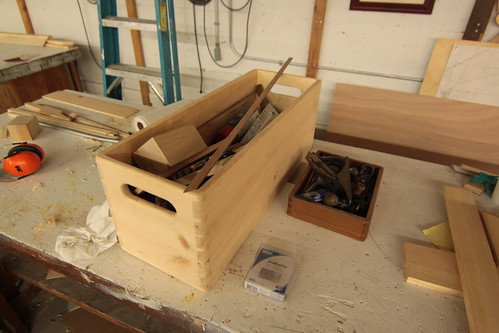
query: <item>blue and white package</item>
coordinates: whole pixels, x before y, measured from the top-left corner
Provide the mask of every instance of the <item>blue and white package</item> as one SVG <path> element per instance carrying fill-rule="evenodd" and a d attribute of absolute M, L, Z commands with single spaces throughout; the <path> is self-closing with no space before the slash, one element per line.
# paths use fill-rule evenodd
<path fill-rule="evenodd" d="M 277 248 L 267 244 L 262 244 L 259 249 L 253 263 L 246 276 L 244 287 L 255 292 L 280 301 L 284 301 L 286 294 L 294 269 L 296 262 L 295 254 L 290 251 Z"/>

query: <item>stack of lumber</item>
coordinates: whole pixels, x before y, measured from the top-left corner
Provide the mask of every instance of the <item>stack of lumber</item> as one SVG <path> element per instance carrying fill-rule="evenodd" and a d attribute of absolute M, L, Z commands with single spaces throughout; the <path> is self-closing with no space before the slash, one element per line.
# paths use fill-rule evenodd
<path fill-rule="evenodd" d="M 41 47 L 46 46 L 53 47 L 66 48 L 70 48 L 75 47 L 75 42 L 71 41 L 56 39 L 54 39 L 49 35 L 21 34 L 17 33 L 12 33 L 0 32 L 0 43 L 20 45 L 38 46 Z"/>
<path fill-rule="evenodd" d="M 499 256 L 499 216 L 484 212 L 479 212 L 472 194 L 467 190 L 451 187 L 445 187 L 444 196 L 455 249 L 455 253 L 410 243 L 404 243 L 405 264 L 407 281 L 415 284 L 424 286 L 444 292 L 464 297 L 466 311 L 471 332 L 496 332 L 499 325 L 499 277 L 497 263 Z"/>

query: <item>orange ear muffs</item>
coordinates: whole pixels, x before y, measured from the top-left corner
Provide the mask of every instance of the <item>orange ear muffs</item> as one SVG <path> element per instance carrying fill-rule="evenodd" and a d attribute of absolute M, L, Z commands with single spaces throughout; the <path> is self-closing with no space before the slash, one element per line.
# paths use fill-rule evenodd
<path fill-rule="evenodd" d="M 40 168 L 41 162 L 44 157 L 44 153 L 43 149 L 39 146 L 35 144 L 21 144 L 16 146 L 9 150 L 7 157 L 4 158 L 3 165 L 5 171 L 12 175 L 25 177 L 35 172 Z"/>

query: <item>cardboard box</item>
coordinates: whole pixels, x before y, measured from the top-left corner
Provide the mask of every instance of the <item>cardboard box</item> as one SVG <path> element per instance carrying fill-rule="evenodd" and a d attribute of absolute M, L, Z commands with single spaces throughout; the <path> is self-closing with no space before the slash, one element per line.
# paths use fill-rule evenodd
<path fill-rule="evenodd" d="M 200 290 L 209 290 L 216 282 L 236 252 L 259 221 L 294 170 L 312 146 L 320 91 L 320 80 L 284 74 L 276 84 L 289 87 L 285 93 L 269 93 L 268 98 L 270 103 L 283 112 L 235 155 L 212 177 L 198 189 L 184 193 L 186 186 L 133 166 L 132 153 L 152 137 L 173 129 L 190 124 L 194 124 L 208 146 L 216 135 L 234 116 L 231 112 L 232 106 L 250 106 L 256 98 L 255 89 L 259 83 L 265 87 L 276 73 L 260 70 L 254 70 L 238 78 L 150 126 L 111 146 L 96 157 L 101 178 L 116 226 L 120 244 L 124 250 Z M 169 202 L 163 207 L 138 197 L 131 192 L 135 187 Z M 288 90 L 297 90 L 299 97 L 292 95 Z"/>
<path fill-rule="evenodd" d="M 295 186 L 289 195 L 288 201 L 287 214 L 300 219 L 358 240 L 364 241 L 367 236 L 375 206 L 378 193 L 381 183 L 381 179 L 383 171 L 383 167 L 366 162 L 350 159 L 350 166 L 359 167 L 363 164 L 367 163 L 374 167 L 374 181 L 372 194 L 367 212 L 363 215 L 359 215 L 333 207 L 331 207 L 319 202 L 311 202 L 304 199 L 300 196 L 309 185 L 311 179 L 314 173 L 310 165 L 302 172 L 297 181 Z M 328 156 L 339 156 L 328 152 L 319 151 L 317 153 Z"/>

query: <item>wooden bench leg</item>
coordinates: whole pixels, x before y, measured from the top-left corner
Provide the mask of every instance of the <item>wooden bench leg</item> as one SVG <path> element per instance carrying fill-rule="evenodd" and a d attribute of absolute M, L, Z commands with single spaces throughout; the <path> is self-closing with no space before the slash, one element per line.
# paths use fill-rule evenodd
<path fill-rule="evenodd" d="M 0 293 L 0 317 L 8 328 L 12 331 L 16 333 L 29 333 L 29 330 L 27 328 L 10 305 L 4 295 Z"/>

